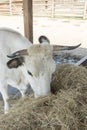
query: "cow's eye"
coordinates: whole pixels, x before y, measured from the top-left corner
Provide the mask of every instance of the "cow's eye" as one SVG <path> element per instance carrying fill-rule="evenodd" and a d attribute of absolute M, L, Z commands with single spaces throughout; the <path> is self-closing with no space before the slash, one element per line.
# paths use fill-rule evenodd
<path fill-rule="evenodd" d="M 33 77 L 33 75 L 29 70 L 27 71 L 29 75 Z"/>

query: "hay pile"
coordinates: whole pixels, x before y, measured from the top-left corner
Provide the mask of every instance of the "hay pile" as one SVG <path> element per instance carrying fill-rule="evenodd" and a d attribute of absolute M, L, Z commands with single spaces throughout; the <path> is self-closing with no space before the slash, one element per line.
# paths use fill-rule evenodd
<path fill-rule="evenodd" d="M 59 65 L 54 75 L 53 76 L 53 80 L 51 85 L 53 94 L 50 96 L 38 99 L 34 99 L 31 97 L 27 97 L 18 101 L 11 110 L 11 113 L 10 113 L 6 115 L 2 115 L 0 118 L 0 130 L 87 130 L 87 71 L 86 69 L 82 67 L 78 67 L 71 65 Z"/>
<path fill-rule="evenodd" d="M 60 89 L 68 90 L 69 89 L 76 89 L 78 91 L 77 89 L 81 89 L 81 91 L 83 90 L 84 92 L 86 88 L 87 91 L 87 70 L 85 68 L 78 66 L 67 64 L 61 64 L 63 65 L 58 65 L 54 74 L 53 73 L 53 77 L 51 85 L 51 89 L 53 90 L 50 90 L 54 93 L 58 92 Z"/>

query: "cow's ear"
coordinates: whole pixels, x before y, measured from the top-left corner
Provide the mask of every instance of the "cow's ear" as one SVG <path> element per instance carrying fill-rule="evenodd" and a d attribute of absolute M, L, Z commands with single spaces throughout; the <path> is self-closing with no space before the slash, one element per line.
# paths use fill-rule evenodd
<path fill-rule="evenodd" d="M 40 36 L 38 40 L 40 44 L 50 44 L 50 43 L 49 39 L 45 36 Z"/>
<path fill-rule="evenodd" d="M 8 61 L 7 64 L 8 68 L 11 68 L 9 69 L 13 68 L 17 68 L 22 65 L 23 65 L 24 61 L 24 58 L 22 57 L 17 57 L 19 58 L 15 58 Z"/>

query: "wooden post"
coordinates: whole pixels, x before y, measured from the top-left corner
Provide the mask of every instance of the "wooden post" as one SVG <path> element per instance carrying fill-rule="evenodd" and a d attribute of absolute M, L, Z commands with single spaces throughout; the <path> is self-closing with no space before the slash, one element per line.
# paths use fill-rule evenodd
<path fill-rule="evenodd" d="M 12 15 L 12 0 L 9 0 L 9 5 L 10 11 L 10 15 Z"/>
<path fill-rule="evenodd" d="M 55 0 L 52 0 L 52 19 L 54 17 L 55 11 Z"/>
<path fill-rule="evenodd" d="M 24 21 L 24 29 L 25 35 L 33 44 L 33 13 L 32 0 L 23 0 L 23 7 Z"/>
<path fill-rule="evenodd" d="M 86 13 L 87 7 L 87 0 L 85 1 L 84 10 L 83 19 L 87 18 L 86 17 Z"/>

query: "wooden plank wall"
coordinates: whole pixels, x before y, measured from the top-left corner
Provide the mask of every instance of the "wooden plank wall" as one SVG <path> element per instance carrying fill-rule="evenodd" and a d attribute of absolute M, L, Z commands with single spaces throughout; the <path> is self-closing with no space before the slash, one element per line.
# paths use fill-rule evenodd
<path fill-rule="evenodd" d="M 0 3 L 0 15 L 6 15 L 4 14 L 9 15 L 10 14 L 9 7 L 9 3 L 7 2 L 5 3 Z"/>
<path fill-rule="evenodd" d="M 33 0 L 33 14 L 34 16 L 38 16 L 42 17 L 45 16 L 52 17 L 67 16 L 80 17 L 87 18 L 87 2 L 81 2 L 81 0 Z M 22 4 L 23 6 L 23 1 L 21 0 L 14 0 L 12 3 L 12 9 L 11 7 L 12 15 L 22 15 L 23 13 L 23 8 Z M 9 5 L 8 3 L 4 4 L 5 3 L 1 4 L 0 2 L 0 14 L 7 14 L 11 13 L 9 11 Z"/>

